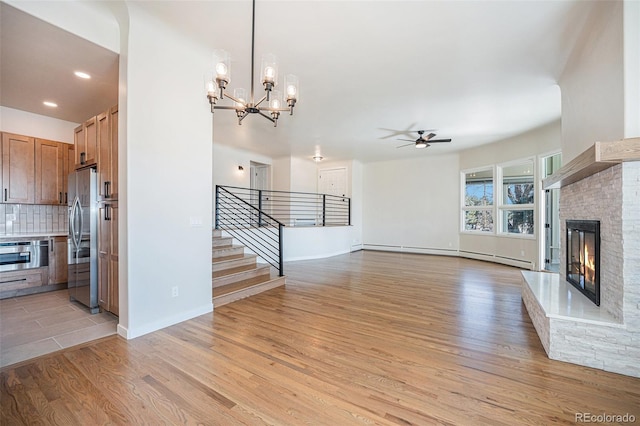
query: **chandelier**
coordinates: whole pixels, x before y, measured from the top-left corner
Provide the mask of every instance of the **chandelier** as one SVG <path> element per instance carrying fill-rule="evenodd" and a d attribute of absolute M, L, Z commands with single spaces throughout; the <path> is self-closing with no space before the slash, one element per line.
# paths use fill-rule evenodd
<path fill-rule="evenodd" d="M 278 64 L 275 56 L 271 54 L 263 55 L 261 65 L 261 81 L 265 91 L 265 95 L 256 102 L 254 96 L 254 56 L 255 34 L 255 0 L 253 0 L 252 21 L 251 68 L 251 84 L 250 95 L 247 99 L 246 90 L 241 88 L 234 89 L 233 96 L 225 92 L 230 80 L 230 57 L 228 52 L 218 49 L 213 51 L 213 70 L 209 71 L 205 77 L 205 86 L 212 113 L 217 109 L 235 110 L 240 126 L 245 117 L 251 114 L 258 114 L 273 122 L 275 128 L 281 112 L 287 111 L 293 116 L 293 109 L 298 99 L 298 78 L 294 75 L 289 74 L 284 77 L 285 98 L 278 89 Z M 233 106 L 216 105 L 218 101 L 226 98 L 234 102 Z"/>

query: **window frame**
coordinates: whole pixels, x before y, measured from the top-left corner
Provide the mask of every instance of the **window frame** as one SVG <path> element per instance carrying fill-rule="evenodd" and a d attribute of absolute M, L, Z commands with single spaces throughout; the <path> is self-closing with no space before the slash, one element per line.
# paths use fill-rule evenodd
<path fill-rule="evenodd" d="M 496 207 L 496 220 L 498 223 L 494 227 L 498 236 L 511 238 L 526 239 L 536 239 L 538 232 L 536 225 L 538 218 L 536 207 L 536 200 L 538 197 L 538 171 L 536 167 L 536 157 L 526 157 L 496 165 L 496 174 L 495 179 L 499 188 L 497 196 L 494 189 L 494 200 Z M 504 187 L 505 183 L 504 174 L 504 169 L 520 165 L 529 167 L 531 171 L 531 182 L 533 185 L 532 193 L 533 197 L 532 203 L 522 204 L 508 204 L 505 202 Z M 505 216 L 508 211 L 531 211 L 533 223 L 532 224 L 532 233 L 526 234 L 509 232 L 505 227 Z"/>
<path fill-rule="evenodd" d="M 496 235 L 497 224 L 496 221 L 496 165 L 490 165 L 471 169 L 461 170 L 460 175 L 461 173 L 460 210 L 460 232 L 477 235 Z M 466 206 L 466 199 L 467 174 L 491 171 L 491 178 L 493 190 L 493 197 L 492 204 L 483 206 Z M 492 216 L 492 230 L 472 230 L 466 229 L 466 213 L 470 211 L 488 211 Z"/>

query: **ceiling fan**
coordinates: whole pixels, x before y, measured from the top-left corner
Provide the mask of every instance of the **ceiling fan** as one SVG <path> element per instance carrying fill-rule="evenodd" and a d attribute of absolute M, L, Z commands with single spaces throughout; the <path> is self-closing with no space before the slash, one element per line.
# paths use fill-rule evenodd
<path fill-rule="evenodd" d="M 437 135 L 434 133 L 430 133 L 423 137 L 425 130 L 418 130 L 419 138 L 409 144 L 400 145 L 396 148 L 399 148 L 414 145 L 418 149 L 429 147 L 431 143 L 451 142 L 451 139 L 432 139 Z M 411 141 L 408 139 L 397 139 L 404 141 Z"/>

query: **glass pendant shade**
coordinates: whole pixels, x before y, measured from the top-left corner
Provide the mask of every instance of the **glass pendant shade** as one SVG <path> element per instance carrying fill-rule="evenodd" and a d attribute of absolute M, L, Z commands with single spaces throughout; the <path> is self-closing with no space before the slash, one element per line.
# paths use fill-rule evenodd
<path fill-rule="evenodd" d="M 285 75 L 285 81 L 286 99 L 289 103 L 289 101 L 297 101 L 299 97 L 299 85 L 297 76 L 291 74 Z"/>
<path fill-rule="evenodd" d="M 220 49 L 216 49 L 213 53 L 213 61 L 215 73 L 215 77 L 218 84 L 221 82 L 225 83 L 226 86 L 230 81 L 230 58 L 229 53 L 225 51 Z"/>
<path fill-rule="evenodd" d="M 235 105 L 236 109 L 244 109 L 246 106 L 247 100 L 247 96 L 246 89 L 242 88 L 235 88 L 233 94 L 234 98 L 238 100 L 240 102 L 235 102 Z"/>
<path fill-rule="evenodd" d="M 282 108 L 282 96 L 280 91 L 278 90 L 272 90 L 271 95 L 269 103 L 269 107 L 272 109 L 278 109 Z"/>
<path fill-rule="evenodd" d="M 218 87 L 216 82 L 215 71 L 211 70 L 204 76 L 204 80 L 205 90 L 208 98 L 213 98 L 218 99 Z"/>
<path fill-rule="evenodd" d="M 264 85 L 270 85 L 268 91 L 272 87 L 276 86 L 278 78 L 278 68 L 276 56 L 272 54 L 266 54 L 262 56 L 261 71 L 261 80 Z"/>

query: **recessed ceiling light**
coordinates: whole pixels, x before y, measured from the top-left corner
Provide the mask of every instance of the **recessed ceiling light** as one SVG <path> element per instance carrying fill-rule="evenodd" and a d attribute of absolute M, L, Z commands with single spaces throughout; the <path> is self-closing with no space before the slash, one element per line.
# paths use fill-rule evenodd
<path fill-rule="evenodd" d="M 90 75 L 84 72 L 79 71 L 75 71 L 74 73 L 77 77 L 85 79 L 90 79 L 91 77 Z"/>
<path fill-rule="evenodd" d="M 54 102 L 49 101 L 45 101 L 42 103 L 46 106 L 51 107 L 58 107 L 58 105 Z"/>

